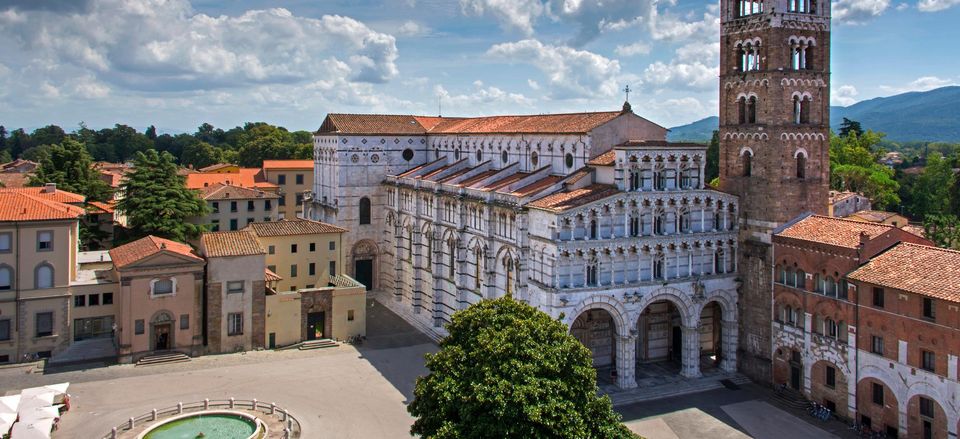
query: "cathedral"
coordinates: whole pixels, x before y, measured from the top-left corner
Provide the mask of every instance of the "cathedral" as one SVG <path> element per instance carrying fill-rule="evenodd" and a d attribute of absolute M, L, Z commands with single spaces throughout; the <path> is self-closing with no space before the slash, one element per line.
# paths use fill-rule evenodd
<path fill-rule="evenodd" d="M 710 187 L 705 180 L 706 145 L 666 142 L 666 129 L 634 113 L 627 101 L 619 111 L 564 114 L 475 117 L 440 117 L 401 115 L 329 114 L 314 137 L 315 185 L 304 206 L 305 217 L 345 227 L 348 274 L 379 294 L 380 300 L 426 333 L 441 336 L 453 313 L 481 300 L 510 295 L 566 322 L 572 334 L 591 350 L 595 367 L 608 372 L 619 389 L 637 387 L 637 366 L 672 360 L 683 377 L 699 377 L 703 366 L 744 373 L 762 381 L 770 380 L 772 235 L 776 228 L 803 212 L 826 209 L 828 160 L 829 3 L 812 0 L 723 0 L 722 7 L 720 94 L 720 187 Z"/>

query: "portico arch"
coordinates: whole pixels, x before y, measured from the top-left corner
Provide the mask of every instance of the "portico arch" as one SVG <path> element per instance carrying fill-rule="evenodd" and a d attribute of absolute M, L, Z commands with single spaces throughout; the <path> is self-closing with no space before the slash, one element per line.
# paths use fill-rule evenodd
<path fill-rule="evenodd" d="M 596 295 L 585 299 L 567 319 L 571 329 L 571 334 L 587 346 L 593 354 L 595 366 L 601 369 L 598 378 L 607 380 L 607 376 L 623 389 L 636 387 L 634 376 L 635 353 L 634 338 L 630 336 L 625 317 L 627 313 L 622 303 L 608 295 Z M 600 340 L 596 343 L 609 345 L 609 354 L 593 345 L 589 338 Z M 606 325 L 607 329 L 603 329 L 604 323 L 597 323 L 596 318 L 608 318 Z"/>
<path fill-rule="evenodd" d="M 377 287 L 377 278 L 376 274 L 379 270 L 377 258 L 378 253 L 378 247 L 372 240 L 366 239 L 355 243 L 350 252 L 350 261 L 349 265 L 352 277 L 359 282 L 365 285 L 368 291 Z"/>

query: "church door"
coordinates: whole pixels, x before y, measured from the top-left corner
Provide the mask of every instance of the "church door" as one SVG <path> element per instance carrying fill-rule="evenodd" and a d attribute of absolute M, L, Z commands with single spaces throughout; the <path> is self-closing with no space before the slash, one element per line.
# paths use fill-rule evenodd
<path fill-rule="evenodd" d="M 366 290 L 371 290 L 373 286 L 373 262 L 371 259 L 355 260 L 355 270 L 356 280 L 366 286 Z"/>

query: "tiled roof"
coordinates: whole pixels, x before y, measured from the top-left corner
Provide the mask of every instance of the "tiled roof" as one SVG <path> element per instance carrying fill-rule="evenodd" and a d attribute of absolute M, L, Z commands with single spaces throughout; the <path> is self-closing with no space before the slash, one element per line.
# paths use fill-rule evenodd
<path fill-rule="evenodd" d="M 257 168 L 241 168 L 239 173 L 194 173 L 186 175 L 186 187 L 192 189 L 199 189 L 220 183 L 250 188 L 260 188 L 264 189 L 273 188 L 277 188 L 278 186 L 265 180 L 262 175 L 261 169 Z"/>
<path fill-rule="evenodd" d="M 201 237 L 204 251 L 206 257 L 224 257 L 241 256 L 260 255 L 266 253 L 260 243 L 255 234 L 250 231 L 244 230 L 239 231 L 224 231 L 204 233 Z"/>
<path fill-rule="evenodd" d="M 265 281 L 268 282 L 274 282 L 278 281 L 283 280 L 283 278 L 268 268 L 266 268 L 265 271 Z"/>
<path fill-rule="evenodd" d="M 855 217 L 861 219 L 865 221 L 876 222 L 882 222 L 894 216 L 897 216 L 898 214 L 891 212 L 871 210 L 865 211 L 860 211 L 852 213 L 849 217 Z"/>
<path fill-rule="evenodd" d="M 208 166 L 199 169 L 200 172 L 210 172 L 215 171 L 226 168 L 235 167 L 239 166 L 235 164 L 225 163 L 219 163 Z"/>
<path fill-rule="evenodd" d="M 248 188 L 220 183 L 218 183 L 198 189 L 201 197 L 205 200 L 225 200 L 248 199 L 271 199 L 280 198 L 277 194 L 255 189 Z"/>
<path fill-rule="evenodd" d="M 615 185 L 594 184 L 586 187 L 569 191 L 556 193 L 552 194 L 529 203 L 528 207 L 541 209 L 556 212 L 560 212 L 581 206 L 616 194 L 620 192 Z"/>
<path fill-rule="evenodd" d="M 868 263 L 846 276 L 851 279 L 954 302 L 960 302 L 960 285 L 957 281 L 960 276 L 960 252 L 929 246 L 907 243 L 901 243 L 873 258 Z"/>
<path fill-rule="evenodd" d="M 895 228 L 895 226 L 863 221 L 815 215 L 811 215 L 787 227 L 775 235 L 785 237 L 854 249 L 859 246 L 861 233 L 866 233 L 871 239 Z"/>
<path fill-rule="evenodd" d="M 499 170 L 487 170 L 466 179 L 458 183 L 459 186 L 464 187 L 468 187 L 481 181 L 499 172 Z"/>
<path fill-rule="evenodd" d="M 314 166 L 314 162 L 311 160 L 263 160 L 263 169 L 303 169 L 312 170 Z"/>
<path fill-rule="evenodd" d="M 616 156 L 615 150 L 610 150 L 592 159 L 587 163 L 588 165 L 603 166 L 610 166 L 614 165 Z"/>
<path fill-rule="evenodd" d="M 0 190 L 0 221 L 34 221 L 75 219 L 85 214 L 85 210 L 77 206 L 51 201 L 26 193 L 16 191 Z"/>
<path fill-rule="evenodd" d="M 40 187 L 5 188 L 0 188 L 0 192 L 16 192 L 25 194 L 51 201 L 60 203 L 81 204 L 85 202 L 86 197 L 82 195 L 55 188 L 55 187 L 40 186 Z"/>
<path fill-rule="evenodd" d="M 268 222 L 258 222 L 250 223 L 245 229 L 250 229 L 258 236 L 263 237 L 280 236 L 303 235 L 326 233 L 340 233 L 347 232 L 347 230 L 333 225 L 317 221 L 302 219 L 285 219 L 280 221 Z"/>
<path fill-rule="evenodd" d="M 622 114 L 619 110 L 611 112 L 594 112 L 559 114 L 494 116 L 465 118 L 450 118 L 404 115 L 350 114 L 329 114 L 318 133 L 421 135 L 429 133 L 434 134 L 537 133 L 586 133 Z"/>
<path fill-rule="evenodd" d="M 108 184 L 112 188 L 118 188 L 122 183 L 123 177 L 124 179 L 124 174 L 118 171 L 99 170 L 101 180 Z"/>
<path fill-rule="evenodd" d="M 920 226 L 908 224 L 901 227 L 901 229 L 907 232 L 920 237 L 926 238 L 926 232 L 924 228 Z"/>
<path fill-rule="evenodd" d="M 859 193 L 848 191 L 839 192 L 837 191 L 829 191 L 829 201 L 832 203 L 837 203 L 852 197 L 860 195 Z"/>
<path fill-rule="evenodd" d="M 0 172 L 7 172 L 18 173 L 22 171 L 25 172 L 30 172 L 36 169 L 39 165 L 39 163 L 27 160 L 21 159 L 17 159 L 6 163 L 0 164 Z"/>
<path fill-rule="evenodd" d="M 189 245 L 158 237 L 151 235 L 121 246 L 113 248 L 109 252 L 115 267 L 120 268 L 124 267 L 164 251 L 168 251 L 192 258 L 198 261 L 203 261 L 203 259 L 195 255 Z"/>
<path fill-rule="evenodd" d="M 564 177 L 551 175 L 519 188 L 514 191 L 512 195 L 523 197 L 531 195 L 555 184 Z"/>
<path fill-rule="evenodd" d="M 31 174 L 25 173 L 3 172 L 5 173 L 0 173 L 0 188 L 18 188 L 26 186 L 28 184 Z"/>
<path fill-rule="evenodd" d="M 115 209 L 116 201 L 106 202 L 102 202 L 92 201 L 87 203 L 88 209 L 93 210 L 98 210 L 107 213 L 114 213 Z"/>

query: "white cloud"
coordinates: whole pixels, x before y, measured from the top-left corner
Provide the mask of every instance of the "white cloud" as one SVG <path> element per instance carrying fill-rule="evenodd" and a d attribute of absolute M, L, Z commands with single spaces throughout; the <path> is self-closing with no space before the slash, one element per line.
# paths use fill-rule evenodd
<path fill-rule="evenodd" d="M 643 73 L 643 79 L 648 86 L 678 88 L 684 88 L 694 90 L 709 90 L 716 87 L 719 73 L 719 42 L 698 42 L 694 41 L 678 48 L 675 53 L 675 58 L 667 63 L 659 61 L 650 64 Z"/>
<path fill-rule="evenodd" d="M 485 87 L 481 81 L 474 81 L 474 91 L 464 94 L 452 94 L 441 85 L 435 85 L 433 94 L 441 97 L 444 109 L 460 110 L 467 114 L 476 114 L 478 108 L 486 109 L 487 112 L 500 110 L 504 110 L 505 104 L 523 107 L 533 107 L 536 101 L 518 93 L 510 93 L 493 86 Z"/>
<path fill-rule="evenodd" d="M 515 63 L 525 63 L 535 66 L 546 75 L 554 97 L 563 98 L 613 96 L 618 90 L 617 80 L 621 69 L 619 62 L 588 51 L 575 49 L 567 46 L 557 46 L 545 44 L 533 39 L 495 45 L 487 51 L 487 55 L 496 59 L 501 59 Z"/>
<path fill-rule="evenodd" d="M 870 20 L 883 14 L 890 6 L 890 0 L 839 0 L 832 3 L 832 17 L 834 21 L 846 24 L 862 24 Z"/>
<path fill-rule="evenodd" d="M 670 13 L 661 14 L 656 9 L 652 10 L 648 24 L 648 29 L 651 35 L 655 40 L 678 41 L 687 41 L 691 39 L 706 39 L 713 40 L 717 39 L 717 31 L 720 27 L 720 23 L 717 5 L 710 5 L 700 20 L 689 21 Z"/>
<path fill-rule="evenodd" d="M 317 19 L 295 16 L 286 9 L 252 10 L 237 16 L 211 16 L 195 13 L 188 0 L 93 0 L 85 10 L 68 14 L 45 10 L 18 11 L 10 9 L 0 13 L 0 37 L 17 43 L 21 49 L 40 59 L 46 59 L 62 68 L 75 68 L 102 81 L 128 88 L 197 90 L 242 85 L 297 83 L 332 73 L 323 69 L 333 60 L 345 63 L 347 70 L 336 70 L 354 82 L 385 82 L 397 76 L 397 52 L 394 36 L 374 31 L 364 24 L 349 17 L 327 15 Z M 87 95 L 98 95 L 99 91 L 86 89 Z"/>
<path fill-rule="evenodd" d="M 532 79 L 527 79 L 528 86 L 532 89 L 535 90 L 540 90 L 540 86 L 538 82 Z"/>
<path fill-rule="evenodd" d="M 920 0 L 917 6 L 919 11 L 928 12 L 936 12 L 948 9 L 955 6 L 960 5 L 960 0 Z"/>
<path fill-rule="evenodd" d="M 916 91 L 923 92 L 947 86 L 958 85 L 956 81 L 949 79 L 941 78 L 934 76 L 924 76 L 926 77 L 921 77 L 902 86 L 897 86 L 881 85 L 879 88 L 885 91 L 898 94 L 907 92 Z"/>
<path fill-rule="evenodd" d="M 417 36 L 426 34 L 429 30 L 427 27 L 416 22 L 411 20 L 408 20 L 401 25 L 397 30 L 398 34 L 405 36 Z"/>
<path fill-rule="evenodd" d="M 895 9 L 897 11 L 903 11 L 909 9 L 909 4 L 907 3 L 901 3 L 897 5 Z"/>
<path fill-rule="evenodd" d="M 651 45 L 647 43 L 643 42 L 637 42 L 627 45 L 619 45 L 613 50 L 616 54 L 623 57 L 627 57 L 639 55 L 646 55 L 650 53 L 652 49 Z"/>
<path fill-rule="evenodd" d="M 842 85 L 831 90 L 831 105 L 848 106 L 857 102 L 856 96 L 858 95 L 857 89 L 851 85 Z"/>
<path fill-rule="evenodd" d="M 687 97 L 663 99 L 659 98 L 652 98 L 640 103 L 640 105 L 634 104 L 634 111 L 643 111 L 646 118 L 655 115 L 654 122 L 670 126 L 682 123 L 688 123 L 715 114 L 717 106 L 713 106 L 708 109 L 696 98 L 688 96 Z"/>
<path fill-rule="evenodd" d="M 527 35 L 532 35 L 534 30 L 534 21 L 544 13 L 544 5 L 538 0 L 460 0 L 461 9 L 464 15 L 473 15 L 478 16 L 490 14 L 499 22 L 504 29 L 517 30 Z"/>

